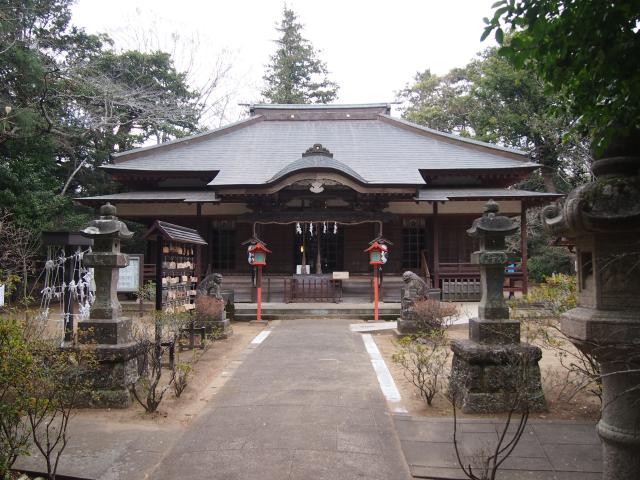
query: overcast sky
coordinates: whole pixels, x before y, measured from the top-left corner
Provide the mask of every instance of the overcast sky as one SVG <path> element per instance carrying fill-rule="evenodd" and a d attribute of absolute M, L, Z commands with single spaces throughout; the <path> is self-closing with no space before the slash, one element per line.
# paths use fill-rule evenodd
<path fill-rule="evenodd" d="M 304 34 L 320 52 L 331 73 L 330 77 L 340 85 L 338 103 L 393 102 L 395 95 L 417 72 L 428 68 L 437 73 L 444 73 L 455 66 L 463 66 L 479 51 L 494 43 L 478 41 L 483 29 L 483 17 L 490 16 L 492 0 L 289 0 L 286 4 L 295 11 L 305 26 Z M 233 92 L 233 103 L 258 101 L 264 67 L 274 50 L 275 26 L 282 18 L 283 0 L 228 1 L 208 0 L 78 0 L 74 8 L 74 23 L 92 33 L 105 32 L 111 34 L 119 48 L 140 48 L 140 38 L 153 38 L 153 42 L 166 49 L 172 44 L 172 34 L 177 33 L 181 40 L 176 56 L 178 66 L 189 63 L 191 46 L 196 45 L 193 62 L 198 68 L 197 74 L 204 78 L 220 57 L 233 66 L 222 88 Z M 235 120 L 241 109 L 228 110 L 227 120 Z"/>

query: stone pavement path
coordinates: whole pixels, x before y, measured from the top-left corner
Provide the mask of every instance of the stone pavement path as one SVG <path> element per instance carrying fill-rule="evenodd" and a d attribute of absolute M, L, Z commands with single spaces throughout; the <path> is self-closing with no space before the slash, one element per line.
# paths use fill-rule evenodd
<path fill-rule="evenodd" d="M 593 423 L 560 421 L 546 422 L 530 420 L 520 441 L 498 473 L 498 480 L 598 480 L 602 478 L 602 460 L 601 445 Z M 459 468 L 452 440 L 453 436 L 452 419 L 430 419 L 396 415 L 395 422 L 405 455 L 415 478 L 461 479 L 466 478 Z M 502 432 L 503 425 L 484 419 L 464 419 L 459 422 L 458 437 L 461 454 L 468 462 L 474 462 L 472 456 L 483 450 L 492 450 L 498 439 L 498 431 Z"/>
<path fill-rule="evenodd" d="M 270 335 L 249 354 L 221 389 L 215 401 L 196 418 L 192 427 L 163 459 L 150 477 L 156 479 L 240 479 L 244 480 L 323 479 L 408 479 L 410 475 L 390 416 L 360 334 L 349 331 L 349 322 L 341 320 L 298 320 L 279 323 Z"/>

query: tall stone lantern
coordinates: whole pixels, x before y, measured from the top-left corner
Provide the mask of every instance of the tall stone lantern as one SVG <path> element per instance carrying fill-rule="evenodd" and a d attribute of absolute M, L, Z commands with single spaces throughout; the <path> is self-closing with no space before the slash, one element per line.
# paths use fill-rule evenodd
<path fill-rule="evenodd" d="M 99 219 L 94 220 L 82 231 L 83 235 L 94 240 L 93 252 L 84 255 L 84 265 L 94 268 L 95 292 L 95 300 L 88 319 L 78 322 L 78 342 L 88 346 L 95 354 L 98 366 L 91 380 L 92 398 L 87 402 L 94 406 L 125 407 L 131 404 L 129 387 L 138 380 L 138 365 L 136 344 L 133 339 L 131 318 L 122 317 L 122 309 L 117 297 L 117 286 L 120 268 L 126 267 L 129 262 L 128 255 L 120 253 L 120 241 L 132 237 L 133 233 L 129 231 L 126 225 L 116 217 L 116 208 L 108 203 L 101 207 Z"/>
<path fill-rule="evenodd" d="M 509 309 L 504 298 L 503 288 L 507 258 L 505 237 L 517 233 L 519 225 L 511 219 L 499 214 L 499 205 L 491 199 L 485 207 L 483 216 L 475 220 L 467 232 L 471 236 L 479 239 L 479 250 L 473 253 L 471 260 L 480 267 L 482 297 L 478 309 L 478 318 L 469 319 L 469 340 L 453 340 L 451 347 L 454 353 L 451 378 L 451 392 L 455 394 L 456 403 L 465 413 L 505 412 L 527 400 L 527 408 L 532 411 L 544 410 L 546 406 L 542 389 L 538 362 L 541 357 L 541 350 L 537 347 L 520 341 L 520 322 L 509 318 Z"/>
<path fill-rule="evenodd" d="M 550 233 L 575 239 L 577 254 L 578 306 L 562 315 L 561 329 L 580 350 L 592 354 L 599 362 L 603 384 L 602 414 L 597 429 L 603 444 L 604 480 L 630 480 L 640 478 L 640 136 L 637 131 L 635 137 L 616 141 L 592 166 L 596 180 L 572 191 L 563 203 L 546 207 L 542 213 L 543 223 Z"/>

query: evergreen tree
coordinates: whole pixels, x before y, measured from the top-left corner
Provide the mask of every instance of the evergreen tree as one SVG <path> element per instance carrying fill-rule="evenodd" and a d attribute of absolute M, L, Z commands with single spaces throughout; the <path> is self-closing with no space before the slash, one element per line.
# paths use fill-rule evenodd
<path fill-rule="evenodd" d="M 311 103 L 328 103 L 334 100 L 337 95 L 338 85 L 327 78 L 328 72 L 325 63 L 316 57 L 318 53 L 313 47 L 310 41 L 301 36 L 303 26 L 294 12 L 285 6 L 283 12 L 283 18 L 277 30 L 282 36 L 276 41 L 277 49 L 271 60 L 270 64 L 266 66 L 266 72 L 263 78 L 267 85 L 261 94 L 272 103 L 296 104 Z"/>

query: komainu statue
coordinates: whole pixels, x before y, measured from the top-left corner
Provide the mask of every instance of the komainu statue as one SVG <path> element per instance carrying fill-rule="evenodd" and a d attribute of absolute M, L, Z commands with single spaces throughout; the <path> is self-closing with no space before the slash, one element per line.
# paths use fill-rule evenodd
<path fill-rule="evenodd" d="M 231 333 L 230 323 L 226 317 L 225 306 L 225 302 L 221 291 L 223 276 L 217 272 L 206 276 L 198 285 L 196 291 L 196 311 L 198 323 L 207 327 L 207 331 L 214 334 L 219 337 L 224 338 L 228 337 Z"/>
<path fill-rule="evenodd" d="M 427 283 L 419 276 L 410 270 L 403 273 L 403 280 L 404 284 L 401 290 L 401 317 L 397 320 L 399 334 L 410 334 L 417 333 L 418 329 L 417 318 L 415 307 L 416 302 L 428 299 L 439 299 L 440 295 L 440 290 L 436 289 L 430 289 Z"/>
<path fill-rule="evenodd" d="M 196 291 L 197 296 L 205 295 L 220 300 L 224 300 L 221 292 L 221 286 L 223 278 L 221 274 L 217 273 L 213 273 L 206 276 L 199 284 Z"/>

